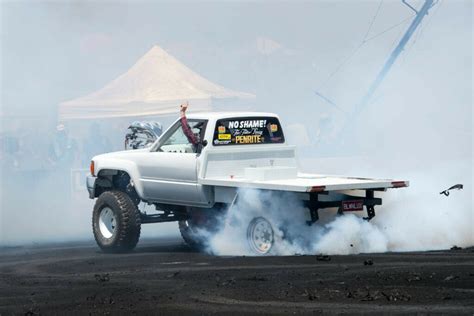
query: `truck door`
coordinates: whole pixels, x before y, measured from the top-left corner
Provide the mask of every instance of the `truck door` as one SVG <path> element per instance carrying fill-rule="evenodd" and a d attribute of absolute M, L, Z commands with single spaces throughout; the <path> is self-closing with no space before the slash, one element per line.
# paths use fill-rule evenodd
<path fill-rule="evenodd" d="M 192 145 L 184 133 L 180 121 L 177 121 L 160 139 L 156 147 L 150 152 L 143 153 L 139 163 L 138 163 L 144 190 L 144 198 L 149 201 L 174 204 L 194 204 L 202 199 L 199 193 L 197 185 L 197 155 L 201 145 Z M 206 124 L 206 120 L 188 120 L 188 123 L 193 133 L 201 140 L 204 135 Z"/>

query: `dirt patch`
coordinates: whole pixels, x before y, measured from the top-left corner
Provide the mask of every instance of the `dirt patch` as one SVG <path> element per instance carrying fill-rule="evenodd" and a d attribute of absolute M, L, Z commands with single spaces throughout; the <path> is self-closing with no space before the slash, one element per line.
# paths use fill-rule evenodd
<path fill-rule="evenodd" d="M 74 244 L 35 248 L 2 249 L 0 259 L 0 314 L 14 314 L 37 315 L 72 311 L 86 314 L 117 313 L 155 313 L 192 314 L 197 313 L 286 314 L 290 313 L 309 314 L 328 312 L 343 313 L 431 313 L 472 314 L 474 310 L 474 254 L 473 248 L 431 252 L 402 253 L 338 256 L 252 257 L 215 257 L 192 251 L 179 240 L 165 241 L 156 240 L 142 242 L 134 253 L 126 254 L 103 254 L 92 244 Z"/>

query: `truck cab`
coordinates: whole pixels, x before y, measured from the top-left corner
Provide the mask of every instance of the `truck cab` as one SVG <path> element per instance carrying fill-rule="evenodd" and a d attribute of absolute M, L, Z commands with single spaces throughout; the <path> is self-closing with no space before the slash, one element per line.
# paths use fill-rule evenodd
<path fill-rule="evenodd" d="M 268 113 L 258 113 L 224 112 L 222 113 L 206 113 L 192 114 L 187 117 L 187 121 L 191 130 L 197 137 L 198 143 L 193 145 L 183 131 L 181 120 L 176 120 L 151 147 L 143 150 L 129 151 L 100 155 L 93 158 L 94 166 L 96 175 L 100 176 L 102 170 L 120 170 L 129 174 L 134 184 L 136 192 L 141 200 L 151 203 L 161 203 L 202 207 L 212 207 L 215 202 L 214 187 L 201 184 L 199 180 L 203 180 L 208 176 L 214 176 L 220 173 L 239 177 L 244 169 L 242 164 L 236 158 L 247 148 L 253 147 L 253 153 L 259 147 L 259 161 L 268 157 L 268 165 L 277 161 L 279 155 L 275 153 L 289 147 L 285 142 L 283 131 L 278 117 L 274 114 Z M 98 193 L 91 187 L 94 179 L 90 179 L 88 187 L 92 197 L 98 197 Z M 225 163 L 222 155 L 227 156 L 227 161 L 233 163 Z M 208 157 L 212 157 L 212 167 L 208 162 Z M 262 165 L 255 160 L 253 166 Z M 235 153 L 229 156 L 230 151 Z M 251 166 L 252 162 L 246 164 Z"/>

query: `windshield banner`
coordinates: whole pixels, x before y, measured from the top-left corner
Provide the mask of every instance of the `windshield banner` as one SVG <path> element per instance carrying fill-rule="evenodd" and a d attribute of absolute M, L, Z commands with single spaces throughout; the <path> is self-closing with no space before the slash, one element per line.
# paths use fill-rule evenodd
<path fill-rule="evenodd" d="M 282 143 L 284 142 L 283 132 L 277 118 L 273 117 L 247 117 L 245 118 L 233 118 L 218 120 L 215 129 L 213 143 L 215 145 L 238 145 L 259 144 Z"/>

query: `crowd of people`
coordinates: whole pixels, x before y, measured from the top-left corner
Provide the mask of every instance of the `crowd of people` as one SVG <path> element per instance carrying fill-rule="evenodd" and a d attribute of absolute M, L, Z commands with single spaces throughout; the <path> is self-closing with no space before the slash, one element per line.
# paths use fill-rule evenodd
<path fill-rule="evenodd" d="M 0 137 L 0 159 L 3 171 L 47 171 L 61 169 L 65 170 L 73 168 L 87 168 L 91 157 L 97 154 L 114 150 L 119 150 L 121 148 L 113 148 L 112 143 L 107 136 L 102 135 L 101 130 L 98 124 L 92 124 L 89 130 L 89 134 L 83 137 L 72 137 L 66 125 L 60 122 L 55 128 L 53 132 L 37 129 L 33 126 L 25 126 L 13 131 L 5 132 Z M 116 135 L 120 138 L 124 135 Z"/>

